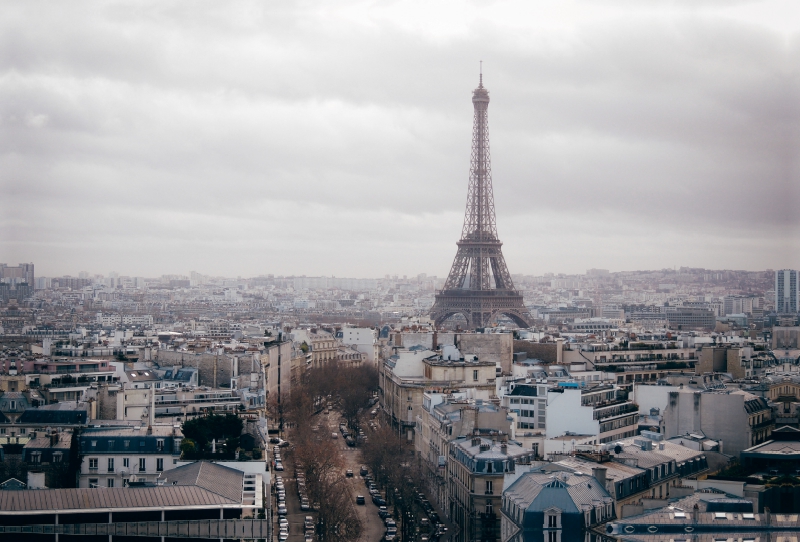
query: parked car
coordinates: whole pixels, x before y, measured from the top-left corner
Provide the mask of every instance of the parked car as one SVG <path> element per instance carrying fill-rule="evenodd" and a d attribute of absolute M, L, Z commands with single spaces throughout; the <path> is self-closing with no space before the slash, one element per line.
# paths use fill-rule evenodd
<path fill-rule="evenodd" d="M 369 474 L 368 468 L 366 466 L 362 465 L 359 472 L 360 476 L 365 476 Z"/>
<path fill-rule="evenodd" d="M 333 432 L 332 434 L 331 432 L 331 438 L 334 439 L 338 439 L 338 433 Z"/>
<path fill-rule="evenodd" d="M 351 469 L 347 469 L 346 472 L 346 477 L 353 477 L 354 475 L 353 471 Z"/>
<path fill-rule="evenodd" d="M 304 521 L 304 526 L 305 530 L 314 529 L 314 521 L 312 516 L 305 516 Z"/>
<path fill-rule="evenodd" d="M 380 506 L 378 512 L 379 518 L 380 516 L 383 520 L 384 519 L 390 515 L 386 507 L 387 506 Z"/>
<path fill-rule="evenodd" d="M 288 512 L 285 504 L 280 504 L 279 503 L 277 513 L 278 511 L 278 515 L 287 515 Z"/>
<path fill-rule="evenodd" d="M 361 495 L 357 495 L 356 500 L 356 504 L 359 505 L 365 505 L 365 497 Z"/>
<path fill-rule="evenodd" d="M 387 504 L 385 500 L 378 494 L 379 495 L 374 495 L 372 499 L 374 504 L 377 506 L 384 506 Z"/>

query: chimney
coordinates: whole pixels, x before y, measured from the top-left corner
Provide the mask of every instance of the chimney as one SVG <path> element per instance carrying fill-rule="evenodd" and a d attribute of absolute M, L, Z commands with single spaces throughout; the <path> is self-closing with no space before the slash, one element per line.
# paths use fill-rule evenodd
<path fill-rule="evenodd" d="M 768 528 L 771 524 L 771 511 L 769 507 L 764 507 L 764 520 Z"/>
<path fill-rule="evenodd" d="M 603 467 L 592 467 L 592 473 L 593 477 L 600 483 L 601 487 L 606 488 L 606 475 L 607 469 Z"/>
<path fill-rule="evenodd" d="M 438 331 L 434 330 L 432 338 L 432 345 L 431 349 L 432 351 L 436 351 L 438 346 Z"/>
<path fill-rule="evenodd" d="M 40 471 L 28 471 L 27 476 L 27 489 L 46 489 L 45 480 L 45 473 Z"/>
<path fill-rule="evenodd" d="M 507 454 L 507 452 L 508 448 L 506 443 L 504 441 L 501 445 L 500 449 L 502 454 Z"/>

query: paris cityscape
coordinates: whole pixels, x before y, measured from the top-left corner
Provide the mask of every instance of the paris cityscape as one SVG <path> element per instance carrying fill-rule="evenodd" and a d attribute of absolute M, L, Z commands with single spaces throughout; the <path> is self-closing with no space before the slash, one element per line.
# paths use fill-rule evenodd
<path fill-rule="evenodd" d="M 461 12 L 343 2 L 330 7 L 196 4 L 76 4 L 75 13 L 9 3 L 0 19 L 25 23 L 12 36 L 14 59 L 2 61 L 0 129 L 8 135 L 0 215 L 0 539 L 28 541 L 223 540 L 297 542 L 509 542 L 800 541 L 800 301 L 796 89 L 784 76 L 800 34 L 792 18 L 775 15 L 787 2 L 644 6 L 574 2 L 515 7 L 463 5 Z"/>

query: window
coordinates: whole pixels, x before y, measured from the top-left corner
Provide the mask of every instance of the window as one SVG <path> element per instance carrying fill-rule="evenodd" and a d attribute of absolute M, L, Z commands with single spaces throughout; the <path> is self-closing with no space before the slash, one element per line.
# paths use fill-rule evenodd
<path fill-rule="evenodd" d="M 163 458 L 157 458 L 157 465 L 156 470 L 158 471 L 162 471 L 164 470 L 163 463 Z"/>
<path fill-rule="evenodd" d="M 108 472 L 114 472 L 114 458 L 108 458 L 107 463 L 107 468 Z"/>
<path fill-rule="evenodd" d="M 559 537 L 558 539 L 559 531 L 549 531 L 548 534 L 547 538 L 547 542 L 559 542 Z"/>
<path fill-rule="evenodd" d="M 52 458 L 52 462 L 55 463 L 61 463 L 63 458 L 63 453 L 61 452 L 54 452 Z"/>
<path fill-rule="evenodd" d="M 556 528 L 557 526 L 557 516 L 553 515 L 548 515 L 547 520 L 548 518 L 548 528 Z"/>
<path fill-rule="evenodd" d="M 123 467 L 125 468 L 129 468 L 129 458 L 123 458 Z"/>
<path fill-rule="evenodd" d="M 478 380 L 478 375 L 479 371 L 477 370 L 473 370 L 473 380 L 476 381 Z"/>
<path fill-rule="evenodd" d="M 164 445 L 164 439 L 158 439 L 156 442 L 156 447 L 158 451 L 163 451 Z"/>
<path fill-rule="evenodd" d="M 124 446 L 124 448 L 128 449 L 130 446 L 130 440 L 124 440 L 123 444 Z"/>
<path fill-rule="evenodd" d="M 139 461 L 139 472 L 145 472 L 146 470 L 146 458 L 140 458 Z"/>
<path fill-rule="evenodd" d="M 493 505 L 491 501 L 487 501 L 485 505 L 485 512 L 488 516 L 489 515 L 493 514 Z"/>
<path fill-rule="evenodd" d="M 20 428 L 20 435 L 22 435 L 26 434 L 26 428 Z"/>
<path fill-rule="evenodd" d="M 89 469 L 92 470 L 97 470 L 98 468 L 98 459 L 96 458 L 90 458 L 89 461 Z"/>
<path fill-rule="evenodd" d="M 97 442 L 96 440 L 92 440 L 91 443 L 91 447 L 95 447 L 97 446 Z"/>
<path fill-rule="evenodd" d="M 90 478 L 88 482 L 90 488 L 97 488 L 99 484 L 98 483 L 98 479 L 96 478 Z"/>
<path fill-rule="evenodd" d="M 31 452 L 30 457 L 31 463 L 36 464 L 40 464 L 41 462 L 41 452 Z"/>
<path fill-rule="evenodd" d="M 488 494 L 493 494 L 493 481 L 487 481 L 489 480 L 485 481 L 485 493 Z"/>
<path fill-rule="evenodd" d="M 113 478 L 108 478 L 107 481 L 107 487 L 112 488 L 113 488 L 115 483 L 115 479 Z"/>

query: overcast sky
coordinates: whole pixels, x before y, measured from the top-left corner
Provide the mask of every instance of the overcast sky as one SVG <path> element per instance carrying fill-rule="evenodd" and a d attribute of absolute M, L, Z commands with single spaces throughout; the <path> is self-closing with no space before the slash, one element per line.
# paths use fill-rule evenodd
<path fill-rule="evenodd" d="M 0 263 L 35 262 L 38 276 L 116 271 L 141 277 L 194 271 L 215 275 L 297 274 L 372 277 L 388 274 L 447 274 L 460 236 L 468 181 L 472 115 L 471 91 L 477 86 L 479 59 L 491 97 L 489 117 L 498 230 L 511 273 L 583 272 L 592 267 L 627 270 L 681 266 L 744 269 L 800 267 L 800 2 L 588 0 L 482 2 L 319 2 L 263 1 L 41 2 L 28 0 L 0 3 Z"/>

